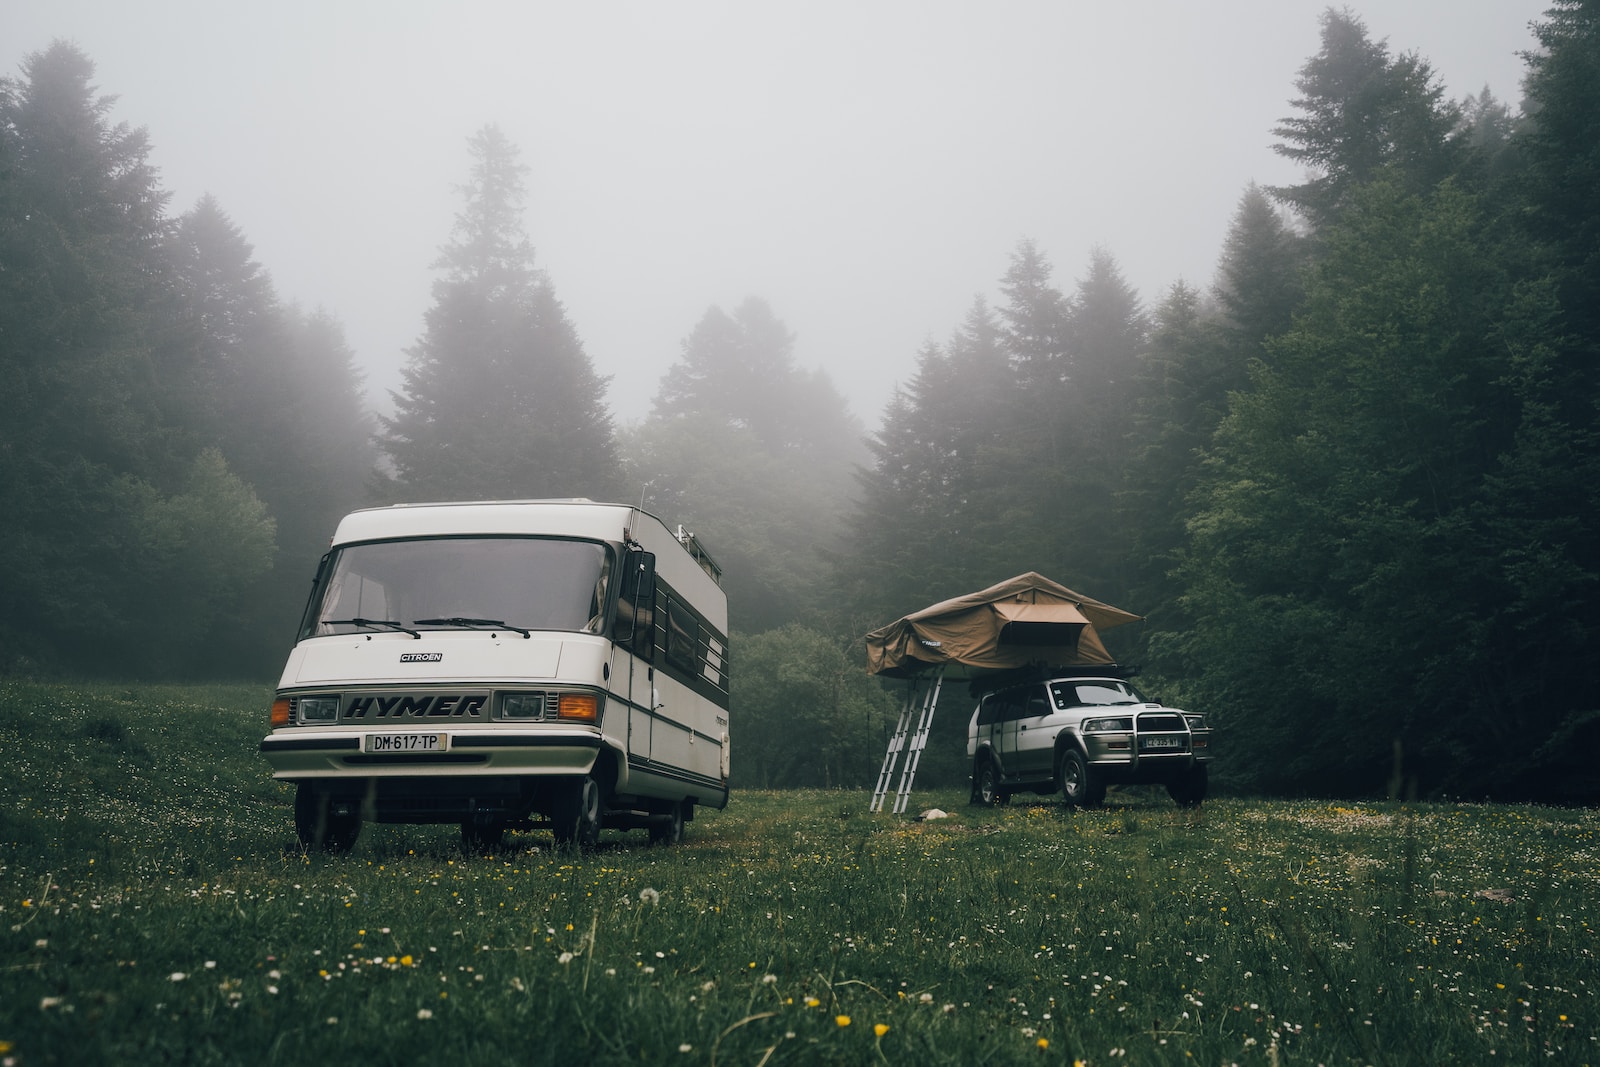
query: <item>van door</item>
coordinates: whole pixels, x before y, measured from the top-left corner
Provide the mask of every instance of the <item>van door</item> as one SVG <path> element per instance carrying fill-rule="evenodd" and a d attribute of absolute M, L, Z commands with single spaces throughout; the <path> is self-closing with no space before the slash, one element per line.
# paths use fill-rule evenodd
<path fill-rule="evenodd" d="M 627 747 L 630 757 L 649 758 L 652 737 L 655 677 L 656 560 L 654 554 L 631 545 L 624 552 L 612 633 L 613 644 L 626 655 L 624 671 L 613 673 L 612 690 L 623 696 L 628 710 Z"/>

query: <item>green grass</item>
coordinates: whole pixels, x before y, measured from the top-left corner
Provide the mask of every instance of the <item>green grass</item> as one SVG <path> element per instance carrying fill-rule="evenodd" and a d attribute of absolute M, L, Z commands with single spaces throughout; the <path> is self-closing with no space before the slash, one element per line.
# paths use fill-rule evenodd
<path fill-rule="evenodd" d="M 1485 806 L 1215 800 L 1183 813 L 1158 793 L 1114 793 L 1105 810 L 1073 813 L 1052 801 L 979 811 L 954 792 L 917 793 L 914 808 L 944 807 L 952 818 L 925 822 L 868 813 L 866 792 L 737 793 L 726 812 L 701 812 L 680 848 L 645 848 L 643 832 L 605 832 L 600 849 L 581 855 L 553 849 L 546 833 L 517 835 L 496 855 L 463 854 L 453 827 L 368 827 L 349 856 L 306 855 L 294 844 L 288 789 L 270 781 L 256 750 L 270 693 L 258 688 L 55 686 L 0 681 L 0 1058 L 21 1065 L 156 1061 L 237 1063 L 548 1062 L 570 1052 L 580 1063 L 1271 1064 L 1593 1063 L 1600 1060 L 1594 925 L 1600 902 L 1596 812 Z"/>

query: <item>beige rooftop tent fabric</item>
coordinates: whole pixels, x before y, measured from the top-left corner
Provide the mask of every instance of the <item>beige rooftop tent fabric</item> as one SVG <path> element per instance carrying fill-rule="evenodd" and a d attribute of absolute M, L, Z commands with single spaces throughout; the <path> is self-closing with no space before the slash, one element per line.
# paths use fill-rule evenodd
<path fill-rule="evenodd" d="M 1054 666 L 1112 664 L 1112 660 L 1097 633 L 1142 618 L 1077 593 L 1032 571 L 980 591 L 937 603 L 866 635 L 869 673 L 905 678 L 932 667 L 943 666 L 952 674 L 966 673 L 954 668 L 976 671 L 1009 669 L 1039 663 Z"/>

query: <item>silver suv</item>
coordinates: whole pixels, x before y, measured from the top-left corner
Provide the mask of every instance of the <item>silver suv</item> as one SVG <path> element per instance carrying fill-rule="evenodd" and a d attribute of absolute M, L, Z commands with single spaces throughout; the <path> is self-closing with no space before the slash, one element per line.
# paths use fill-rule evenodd
<path fill-rule="evenodd" d="M 1145 697 L 1127 681 L 1113 676 L 1061 676 L 1000 688 L 981 697 L 968 728 L 968 755 L 972 762 L 972 803 L 1005 804 L 1014 793 L 1026 791 L 1047 795 L 1060 791 L 1070 805 L 1097 806 L 1103 802 L 1108 784 L 1162 784 L 1180 807 L 1198 807 L 1207 792 L 1212 733 L 1202 716 L 1166 707 Z"/>

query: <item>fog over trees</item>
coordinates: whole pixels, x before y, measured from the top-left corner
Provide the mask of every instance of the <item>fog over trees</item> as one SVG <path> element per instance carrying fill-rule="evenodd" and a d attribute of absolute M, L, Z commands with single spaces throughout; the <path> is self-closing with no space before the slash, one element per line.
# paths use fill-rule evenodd
<path fill-rule="evenodd" d="M 337 309 L 286 305 L 224 204 L 209 196 L 176 215 L 149 161 L 150 134 L 112 121 L 89 55 L 61 41 L 29 54 L 0 91 L 0 672 L 266 679 L 286 654 L 308 579 L 339 514 L 362 505 L 409 500 L 581 496 L 634 502 L 697 533 L 723 566 L 731 603 L 736 785 L 870 784 L 900 695 L 864 675 L 861 634 L 912 610 L 1031 569 L 1148 619 L 1107 635 L 1113 652 L 1169 703 L 1210 715 L 1224 746 L 1214 784 L 1243 791 L 1353 795 L 1400 789 L 1447 796 L 1596 801 L 1600 790 L 1584 753 L 1600 741 L 1600 688 L 1593 675 L 1600 610 L 1600 0 L 1557 0 L 1541 22 L 1516 106 L 1483 92 L 1454 101 L 1421 53 L 1395 53 L 1350 10 L 1330 10 L 1273 131 L 1277 152 L 1307 167 L 1302 183 L 1242 189 L 1210 283 L 1138 294 L 1105 246 L 1058 265 L 1031 240 L 996 234 L 1010 264 L 943 340 L 929 340 L 879 419 L 866 425 L 827 375 L 796 362 L 793 331 L 759 293 L 687 323 L 646 417 L 621 426 L 525 223 L 527 162 L 495 125 L 463 132 L 460 204 L 390 415 L 368 412 Z M 964 702 L 948 697 L 923 773 L 947 780 L 963 775 Z"/>

